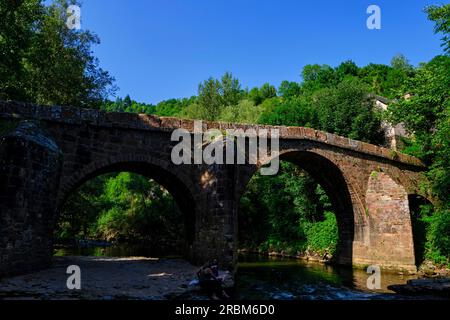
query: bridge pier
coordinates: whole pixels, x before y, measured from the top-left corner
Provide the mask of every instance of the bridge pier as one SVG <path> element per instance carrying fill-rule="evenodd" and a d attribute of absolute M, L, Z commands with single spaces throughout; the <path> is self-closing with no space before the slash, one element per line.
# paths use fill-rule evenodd
<path fill-rule="evenodd" d="M 57 146 L 35 123 L 24 121 L 12 132 L 1 138 L 0 145 L 0 264 L 0 276 L 23 273 L 49 266 L 52 258 L 52 235 L 54 220 L 54 215 L 61 163 L 60 152 Z"/>
<path fill-rule="evenodd" d="M 355 228 L 356 232 L 353 248 L 353 264 L 357 266 L 378 265 L 383 269 L 402 270 L 413 273 L 417 271 L 415 259 L 412 224 L 408 200 L 408 195 L 403 186 L 399 185 L 388 175 L 382 172 L 373 171 L 369 178 L 366 194 L 366 205 L 363 222 Z"/>
<path fill-rule="evenodd" d="M 201 265 L 213 259 L 217 259 L 220 265 L 227 270 L 234 271 L 236 267 L 236 253 L 237 249 L 236 245 L 237 231 L 237 204 L 234 200 L 233 193 L 234 184 L 232 166 L 212 165 L 203 170 L 199 179 L 201 189 L 200 194 L 197 198 L 197 210 L 196 224 L 197 228 L 194 248 L 194 263 Z"/>

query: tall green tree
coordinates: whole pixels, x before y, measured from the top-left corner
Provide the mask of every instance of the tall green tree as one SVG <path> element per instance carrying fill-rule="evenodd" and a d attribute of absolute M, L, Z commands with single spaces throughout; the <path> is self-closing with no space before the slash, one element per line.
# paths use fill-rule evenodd
<path fill-rule="evenodd" d="M 407 99 L 402 99 L 389 107 L 393 122 L 402 122 L 411 133 L 411 137 L 403 151 L 422 158 L 425 163 L 429 165 L 428 175 L 432 193 L 441 201 L 436 203 L 433 211 L 427 206 L 423 206 L 421 212 L 421 219 L 426 225 L 425 257 L 437 263 L 450 265 L 450 130 L 450 67 L 449 44 L 450 4 L 439 6 L 431 6 L 424 9 L 428 14 L 428 18 L 436 23 L 435 32 L 443 33 L 442 44 L 445 55 L 435 57 L 429 62 L 420 66 L 413 77 L 407 83 L 407 89 L 411 97 Z"/>
<path fill-rule="evenodd" d="M 428 15 L 428 19 L 435 23 L 434 29 L 435 33 L 440 33 L 444 36 L 441 38 L 442 42 L 442 47 L 444 48 L 444 52 L 448 54 L 450 53 L 450 4 L 440 5 L 442 6 L 435 5 L 429 6 L 425 8 L 425 11 Z"/>
<path fill-rule="evenodd" d="M 323 89 L 314 94 L 313 98 L 318 118 L 318 129 L 344 136 L 354 139 L 382 145 L 383 139 L 383 134 L 381 130 L 381 116 L 374 107 L 373 101 L 369 98 L 367 88 L 358 80 L 353 78 L 345 80 L 336 87 Z"/>
<path fill-rule="evenodd" d="M 294 82 L 283 80 L 278 89 L 278 94 L 284 98 L 289 98 L 300 95 L 301 93 L 301 86 L 296 82 Z"/>
<path fill-rule="evenodd" d="M 428 63 L 423 65 L 417 70 L 417 74 L 412 78 L 408 84 L 408 91 L 411 95 L 410 99 L 403 99 L 389 107 L 393 122 L 403 122 L 406 127 L 413 135 L 413 139 L 405 151 L 421 158 L 429 165 L 434 167 L 442 165 L 442 169 L 447 168 L 442 172 L 450 172 L 450 166 L 448 166 L 448 134 L 447 136 L 449 122 L 450 92 L 450 56 L 437 56 Z M 444 176 L 440 178 L 436 174 L 438 185 L 443 185 L 443 188 L 439 188 L 442 192 L 450 190 L 450 175 Z"/>
<path fill-rule="evenodd" d="M 339 79 L 338 75 L 335 70 L 331 66 L 327 65 L 321 65 L 315 64 L 313 65 L 306 65 L 303 69 L 301 74 L 303 80 L 302 87 L 306 90 L 313 91 L 322 88 L 336 85 L 338 83 Z"/>
<path fill-rule="evenodd" d="M 352 61 L 351 60 L 347 60 L 347 61 L 342 62 L 336 69 L 337 76 L 341 82 L 344 78 L 345 78 L 349 76 L 357 76 L 358 74 L 359 69 L 357 65 Z"/>
<path fill-rule="evenodd" d="M 260 88 L 256 87 L 251 90 L 248 95 L 249 99 L 253 101 L 257 106 L 267 99 L 273 98 L 277 96 L 277 92 L 276 88 L 268 83 L 264 83 Z"/>
<path fill-rule="evenodd" d="M 27 71 L 23 62 L 26 56 L 28 51 L 33 44 L 33 24 L 41 20 L 44 14 L 44 9 L 39 0 L 27 1 L 1 1 L 0 6 L 0 99 L 5 100 L 15 99 L 16 100 L 29 100 L 27 92 Z"/>
<path fill-rule="evenodd" d="M 3 57 L 0 61 L 0 98 L 6 100 L 18 100 L 34 102 L 42 104 L 52 104 L 67 105 L 79 107 L 99 107 L 109 95 L 114 92 L 113 79 L 108 73 L 99 67 L 98 59 L 93 56 L 91 46 L 99 43 L 98 37 L 89 31 L 70 29 L 66 26 L 67 14 L 67 9 L 70 4 L 80 4 L 76 1 L 58 0 L 47 6 L 36 0 L 23 0 L 13 1 L 1 1 L 0 10 L 2 18 L 0 24 L 0 53 Z"/>
<path fill-rule="evenodd" d="M 210 78 L 199 85 L 198 92 L 198 106 L 202 111 L 201 115 L 203 119 L 208 120 L 216 120 L 220 114 L 221 110 L 224 105 L 223 97 L 221 94 L 222 89 L 221 84 L 217 79 Z"/>
<path fill-rule="evenodd" d="M 195 103 L 188 108 L 187 109 L 185 115 L 192 118 L 198 118 L 211 121 L 218 120 L 219 116 L 223 112 L 225 107 L 230 107 L 237 106 L 243 95 L 240 84 L 237 78 L 234 78 L 231 73 L 227 72 L 222 76 L 220 81 L 211 77 L 199 85 L 198 90 L 198 96 Z"/>
<path fill-rule="evenodd" d="M 220 89 L 220 93 L 222 98 L 222 102 L 224 106 L 234 106 L 238 104 L 242 96 L 241 86 L 238 79 L 233 77 L 233 76 L 230 72 L 226 72 L 221 78 Z"/>

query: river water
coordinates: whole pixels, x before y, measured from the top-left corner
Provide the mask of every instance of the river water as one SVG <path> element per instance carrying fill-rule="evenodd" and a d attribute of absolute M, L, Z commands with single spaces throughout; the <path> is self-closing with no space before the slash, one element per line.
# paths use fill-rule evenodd
<path fill-rule="evenodd" d="M 407 280 L 417 278 L 417 276 L 405 275 L 381 271 L 381 288 L 372 290 L 367 288 L 367 280 L 370 275 L 363 270 L 339 266 L 332 266 L 314 262 L 308 262 L 303 260 L 253 255 L 241 255 L 239 261 L 236 282 L 236 294 L 238 299 L 250 299 L 311 300 L 338 300 L 407 299 L 387 289 L 390 284 L 404 284 Z"/>
<path fill-rule="evenodd" d="M 236 277 L 236 288 L 234 298 L 238 299 L 265 300 L 269 299 L 290 300 L 362 300 L 381 299 L 385 300 L 400 299 L 408 299 L 408 297 L 401 296 L 387 289 L 390 284 L 404 284 L 407 280 L 417 278 L 417 276 L 405 275 L 381 271 L 381 288 L 372 290 L 367 288 L 367 280 L 370 275 L 364 270 L 338 266 L 333 266 L 296 259 L 264 256 L 248 255 L 240 255 Z M 60 249 L 55 250 L 55 256 L 80 255 L 120 257 L 129 256 L 139 256 L 150 257 L 154 254 L 142 248 L 129 246 L 100 247 Z"/>

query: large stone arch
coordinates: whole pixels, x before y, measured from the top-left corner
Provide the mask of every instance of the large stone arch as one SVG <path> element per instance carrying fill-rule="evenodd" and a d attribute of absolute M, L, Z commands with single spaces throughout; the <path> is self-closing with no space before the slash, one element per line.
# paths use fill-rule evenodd
<path fill-rule="evenodd" d="M 305 144 L 299 144 L 295 147 L 282 149 L 278 155 L 268 157 L 254 166 L 249 167 L 240 170 L 240 181 L 237 185 L 236 190 L 236 200 L 237 206 L 250 180 L 258 170 L 275 158 L 279 158 L 279 160 L 291 162 L 307 172 L 322 186 L 329 197 L 336 215 L 339 233 L 339 240 L 337 248 L 337 253 L 334 258 L 336 263 L 345 265 L 349 265 L 353 264 L 354 255 L 353 250 L 354 238 L 359 236 L 358 233 L 359 229 L 354 227 L 361 219 L 361 202 L 354 191 L 351 183 L 345 174 L 333 160 L 333 158 L 325 150 L 314 148 L 306 142 Z"/>
<path fill-rule="evenodd" d="M 173 197 L 184 216 L 185 220 L 186 233 L 185 238 L 187 242 L 187 258 L 191 259 L 194 255 L 194 245 L 197 228 L 196 224 L 198 208 L 196 206 L 195 196 L 199 193 L 198 188 L 194 183 L 181 168 L 173 166 L 166 162 L 151 156 L 133 155 L 122 155 L 100 160 L 94 161 L 72 174 L 65 172 L 62 178 L 60 191 L 58 195 L 57 208 L 58 215 L 68 197 L 85 182 L 98 176 L 104 174 L 116 172 L 133 172 L 154 180 L 168 191 Z"/>

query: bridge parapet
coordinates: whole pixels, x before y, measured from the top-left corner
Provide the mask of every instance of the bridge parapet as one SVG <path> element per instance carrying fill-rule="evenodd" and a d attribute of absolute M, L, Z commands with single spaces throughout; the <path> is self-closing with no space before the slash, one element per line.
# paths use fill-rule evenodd
<path fill-rule="evenodd" d="M 169 117 L 159 117 L 154 115 L 119 112 L 106 112 L 98 110 L 59 106 L 44 106 L 18 102 L 0 102 L 0 116 L 4 118 L 19 118 L 58 122 L 77 125 L 86 124 L 94 126 L 141 130 L 152 130 L 171 131 L 175 129 L 182 128 L 192 133 L 194 132 L 194 120 Z M 240 130 L 254 129 L 258 133 L 261 128 L 270 132 L 276 128 L 279 132 L 280 139 L 286 139 L 309 140 L 327 144 L 341 148 L 348 149 L 361 153 L 368 154 L 413 166 L 425 167 L 420 159 L 388 149 L 368 143 L 305 127 L 258 125 L 203 121 L 203 130 L 215 129 L 224 130 L 231 129 Z"/>

